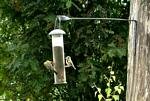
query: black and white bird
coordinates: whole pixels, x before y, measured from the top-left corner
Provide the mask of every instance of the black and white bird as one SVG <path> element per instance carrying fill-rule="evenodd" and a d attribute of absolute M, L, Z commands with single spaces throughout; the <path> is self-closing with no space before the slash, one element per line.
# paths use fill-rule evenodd
<path fill-rule="evenodd" d="M 54 63 L 51 61 L 47 60 L 44 62 L 44 66 L 49 70 L 52 71 L 57 74 L 56 70 L 54 68 Z"/>
<path fill-rule="evenodd" d="M 75 66 L 74 65 L 70 56 L 68 56 L 65 58 L 66 66 L 64 67 L 71 67 L 71 66 L 76 70 Z"/>

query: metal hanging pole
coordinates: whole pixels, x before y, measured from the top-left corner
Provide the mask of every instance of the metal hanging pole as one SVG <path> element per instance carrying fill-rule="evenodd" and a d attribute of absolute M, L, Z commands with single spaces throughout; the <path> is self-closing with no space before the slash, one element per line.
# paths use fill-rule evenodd
<path fill-rule="evenodd" d="M 63 15 L 58 15 L 57 18 L 62 21 L 73 20 L 106 20 L 119 21 L 132 21 L 136 22 L 136 20 L 129 19 L 115 18 L 96 18 L 82 17 L 70 17 Z"/>
<path fill-rule="evenodd" d="M 125 19 L 117 18 L 72 18 L 70 19 L 77 20 L 108 20 L 121 21 L 136 21 L 134 20 Z"/>

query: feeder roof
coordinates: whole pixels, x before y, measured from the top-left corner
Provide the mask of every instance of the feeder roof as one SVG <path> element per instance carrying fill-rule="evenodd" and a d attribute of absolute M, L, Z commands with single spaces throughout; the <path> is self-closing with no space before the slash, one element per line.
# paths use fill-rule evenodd
<path fill-rule="evenodd" d="M 55 29 L 53 30 L 48 34 L 51 35 L 58 35 L 65 34 L 65 32 L 63 30 L 59 29 Z"/>

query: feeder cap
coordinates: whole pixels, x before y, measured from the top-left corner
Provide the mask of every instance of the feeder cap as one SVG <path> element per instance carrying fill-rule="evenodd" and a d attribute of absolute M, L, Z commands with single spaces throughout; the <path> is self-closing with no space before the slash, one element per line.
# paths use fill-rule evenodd
<path fill-rule="evenodd" d="M 53 30 L 48 34 L 51 35 L 59 35 L 66 34 L 63 30 L 59 29 L 55 29 Z"/>

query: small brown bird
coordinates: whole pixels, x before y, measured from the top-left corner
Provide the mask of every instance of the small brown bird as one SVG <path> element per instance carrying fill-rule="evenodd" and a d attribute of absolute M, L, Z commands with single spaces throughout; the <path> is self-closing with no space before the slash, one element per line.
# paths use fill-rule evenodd
<path fill-rule="evenodd" d="M 76 71 L 76 69 L 72 61 L 70 56 L 68 56 L 64 59 L 66 59 L 65 63 L 66 61 L 66 66 L 64 67 L 71 67 L 72 66 Z"/>
<path fill-rule="evenodd" d="M 57 74 L 56 70 L 54 68 L 54 63 L 51 61 L 47 60 L 44 62 L 44 66 L 49 70 L 52 71 Z"/>

